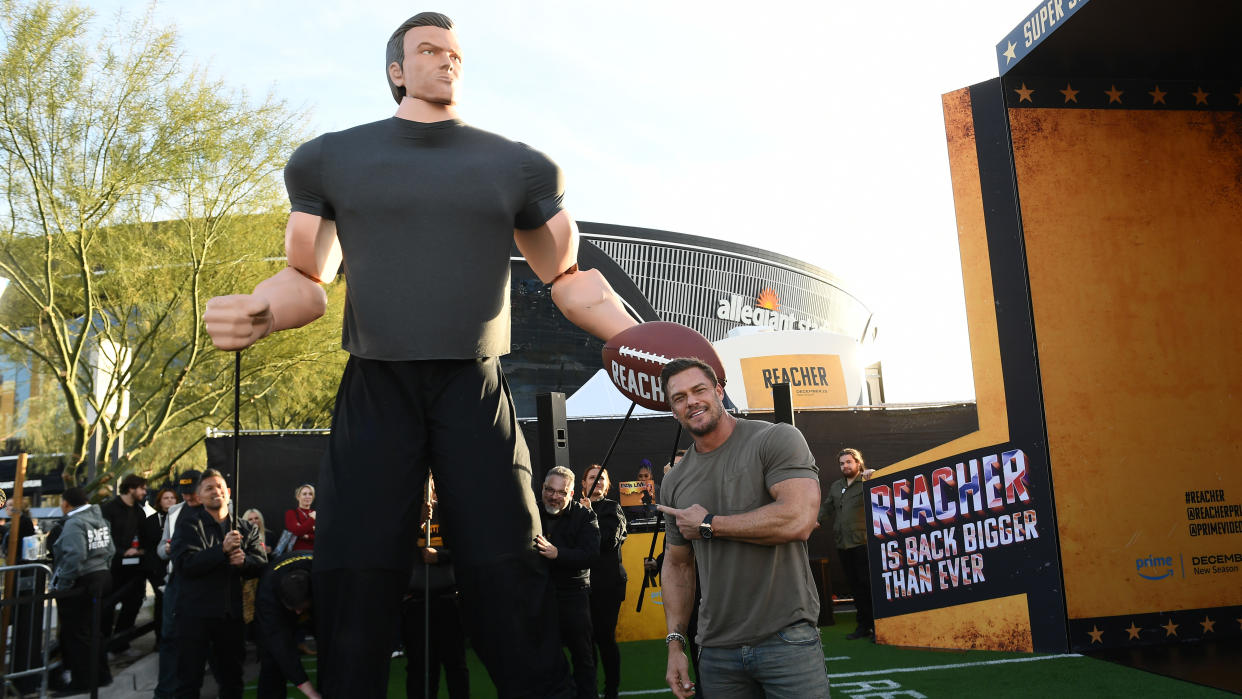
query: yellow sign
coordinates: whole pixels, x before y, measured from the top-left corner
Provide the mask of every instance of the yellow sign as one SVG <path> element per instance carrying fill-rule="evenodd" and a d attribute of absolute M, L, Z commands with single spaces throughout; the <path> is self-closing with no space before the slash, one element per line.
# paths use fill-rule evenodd
<path fill-rule="evenodd" d="M 849 405 L 840 356 L 823 354 L 792 354 L 745 358 L 741 359 L 741 369 L 748 407 L 752 410 L 773 410 L 772 385 L 776 383 L 790 383 L 794 408 L 806 408 Z"/>

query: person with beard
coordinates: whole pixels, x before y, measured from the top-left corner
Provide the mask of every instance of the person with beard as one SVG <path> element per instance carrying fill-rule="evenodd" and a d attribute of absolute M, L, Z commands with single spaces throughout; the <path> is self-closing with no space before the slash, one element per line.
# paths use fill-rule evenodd
<path fill-rule="evenodd" d="M 577 699 L 597 699 L 594 649 L 590 608 L 590 568 L 600 555 L 600 531 L 596 514 L 592 510 L 573 500 L 574 474 L 566 467 L 556 466 L 548 472 L 543 485 L 541 519 L 543 534 L 534 537 L 535 547 L 540 555 L 552 562 L 552 578 L 556 591 L 559 628 L 562 644 L 569 650 Z"/>
<path fill-rule="evenodd" d="M 105 606 L 104 619 L 105 636 L 117 636 L 134 629 L 135 621 L 145 596 L 148 572 L 143 565 L 146 550 L 158 543 L 154 540 L 148 541 L 145 523 L 147 516 L 143 504 L 147 496 L 147 480 L 135 474 L 127 474 L 119 483 L 117 496 L 100 506 L 101 513 L 110 526 L 116 551 L 112 565 L 112 588 Z M 128 652 L 129 640 L 117 640 L 108 649 L 117 653 Z M 112 624 L 113 606 L 119 601 L 121 608 Z"/>
<path fill-rule="evenodd" d="M 818 518 L 822 523 L 830 513 L 834 516 L 833 533 L 841 564 L 850 585 L 857 613 L 855 630 L 846 636 L 847 640 L 872 637 L 874 628 L 867 554 L 864 483 L 872 472 L 864 469 L 864 459 L 857 449 L 847 448 L 839 451 L 838 460 L 842 476 L 828 487 L 828 493 L 821 506 Z"/>
<path fill-rule="evenodd" d="M 201 689 L 205 662 L 209 660 L 218 686 L 218 696 L 241 699 L 243 689 L 244 625 L 242 610 L 242 579 L 257 577 L 268 561 L 257 529 L 243 518 L 233 518 L 229 505 L 229 491 L 220 472 L 210 468 L 203 472 L 197 491 L 198 507 L 190 508 L 179 516 L 171 545 L 174 573 L 181 580 L 177 603 L 177 697 L 198 698 Z"/>
<path fill-rule="evenodd" d="M 615 638 L 619 609 L 624 600 L 628 578 L 622 562 L 621 546 L 627 537 L 627 521 L 619 503 L 605 498 L 611 487 L 608 471 L 597 464 L 587 468 L 582 477 L 583 498 L 579 501 L 582 506 L 591 508 L 598 520 L 600 539 L 599 557 L 590 569 L 590 611 L 594 639 L 604 673 L 604 699 L 617 699 L 620 679 L 620 652 Z"/>
<path fill-rule="evenodd" d="M 659 508 L 667 517 L 665 559 L 661 575 L 663 602 L 669 634 L 666 679 L 676 698 L 685 699 L 694 695 L 684 650 L 697 570 L 702 592 L 698 634 L 700 679 L 710 697 L 765 697 L 769 699 L 829 696 L 829 685 L 817 622 L 820 603 L 809 565 L 806 542 L 816 524 L 820 493 L 817 467 L 803 435 L 792 425 L 740 419 L 724 412 L 722 387 L 711 367 L 698 359 L 678 358 L 664 365 L 660 382 L 673 415 L 692 436 L 694 444 L 665 480 Z"/>

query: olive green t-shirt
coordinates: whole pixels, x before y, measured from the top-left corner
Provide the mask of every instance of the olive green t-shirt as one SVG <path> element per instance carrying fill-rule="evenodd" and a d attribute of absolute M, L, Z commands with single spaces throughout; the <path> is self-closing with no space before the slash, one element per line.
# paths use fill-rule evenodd
<path fill-rule="evenodd" d="M 735 647 L 753 644 L 798 621 L 818 622 L 820 603 L 811 573 L 805 541 L 797 541 L 774 546 L 753 544 L 721 538 L 692 541 L 702 591 L 697 642 L 705 647 Z M 792 425 L 740 419 L 726 443 L 704 455 L 691 448 L 677 467 L 665 477 L 661 490 L 661 504 L 680 509 L 699 504 L 716 516 L 746 513 L 775 501 L 769 491 L 777 483 L 793 478 L 813 478 L 818 488 L 818 468 L 802 434 Z M 665 525 L 668 545 L 686 545 L 674 522 Z"/>

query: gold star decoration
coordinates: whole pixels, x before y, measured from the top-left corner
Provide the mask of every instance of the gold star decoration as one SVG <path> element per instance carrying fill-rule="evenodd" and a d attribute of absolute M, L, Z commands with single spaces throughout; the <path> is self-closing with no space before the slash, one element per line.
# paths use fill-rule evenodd
<path fill-rule="evenodd" d="M 1016 59 L 1015 51 L 1016 45 L 1012 42 L 1008 42 L 1007 49 L 1002 53 L 1006 58 L 1006 65 L 1008 65 L 1011 61 Z"/>
<path fill-rule="evenodd" d="M 1237 93 L 1233 93 L 1237 100 L 1239 106 L 1242 106 L 1242 88 L 1240 88 L 1240 89 Z"/>
<path fill-rule="evenodd" d="M 1092 639 L 1091 643 L 1102 643 L 1102 637 L 1103 631 L 1098 629 L 1098 626 L 1093 624 L 1092 630 L 1088 632 Z"/>
<path fill-rule="evenodd" d="M 1169 93 L 1160 90 L 1160 89 L 1157 83 L 1154 90 L 1147 93 L 1153 97 L 1153 104 L 1166 104 L 1164 97 Z"/>
<path fill-rule="evenodd" d="M 1072 89 L 1071 84 L 1067 82 L 1067 88 L 1058 91 L 1064 95 L 1066 105 L 1071 101 L 1077 103 L 1076 95 L 1077 95 L 1079 91 Z"/>
<path fill-rule="evenodd" d="M 1105 92 L 1109 97 L 1109 102 L 1110 104 L 1115 102 L 1121 105 L 1121 96 L 1124 91 L 1116 89 L 1115 85 L 1110 85 L 1111 89 Z"/>
<path fill-rule="evenodd" d="M 1142 629 L 1136 626 L 1132 620 L 1131 626 L 1125 629 L 1129 635 L 1129 640 L 1137 640 Z"/>
<path fill-rule="evenodd" d="M 1204 633 L 1214 632 L 1214 627 L 1215 621 L 1210 619 L 1206 614 L 1205 619 L 1198 623 L 1203 627 Z"/>
<path fill-rule="evenodd" d="M 1177 636 L 1176 630 L 1179 625 L 1172 622 L 1171 617 L 1169 621 L 1166 625 L 1161 626 L 1166 630 L 1166 637 L 1171 636 Z"/>
<path fill-rule="evenodd" d="M 1208 105 L 1207 98 L 1210 94 L 1210 93 L 1204 91 L 1200 85 L 1194 93 L 1190 93 L 1195 97 L 1195 105 Z"/>
<path fill-rule="evenodd" d="M 1019 102 L 1025 101 L 1034 103 L 1030 96 L 1036 90 L 1032 89 L 1028 89 L 1023 81 L 1021 88 L 1013 90 L 1019 95 Z"/>

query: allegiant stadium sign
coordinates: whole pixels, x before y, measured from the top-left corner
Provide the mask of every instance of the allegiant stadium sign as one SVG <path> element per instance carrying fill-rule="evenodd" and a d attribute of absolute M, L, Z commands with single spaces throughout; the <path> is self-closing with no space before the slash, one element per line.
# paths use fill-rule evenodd
<path fill-rule="evenodd" d="M 779 312 L 779 301 L 775 291 L 766 287 L 759 295 L 753 307 L 748 299 L 740 295 L 733 294 L 726 298 L 719 299 L 716 314 L 719 319 L 732 321 L 754 326 L 769 327 L 775 330 L 816 330 L 822 324 L 810 319 L 799 319 L 792 314 Z"/>

